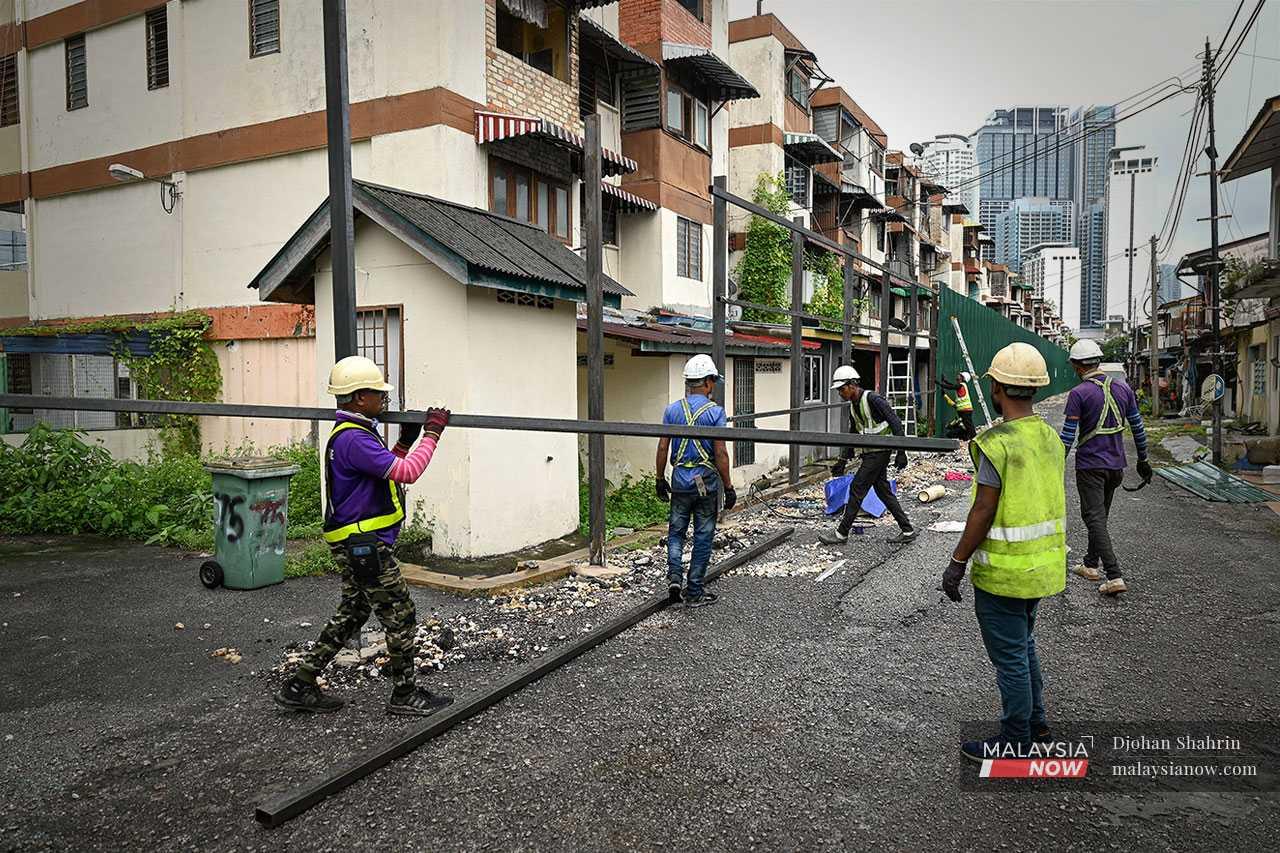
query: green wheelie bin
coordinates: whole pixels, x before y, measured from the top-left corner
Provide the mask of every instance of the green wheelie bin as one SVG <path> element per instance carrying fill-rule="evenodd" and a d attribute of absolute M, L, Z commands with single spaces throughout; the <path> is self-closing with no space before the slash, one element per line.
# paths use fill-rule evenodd
<path fill-rule="evenodd" d="M 299 467 L 271 457 L 238 457 L 213 461 L 203 466 L 211 473 L 214 507 L 215 559 L 204 562 L 200 568 L 200 581 L 208 588 L 254 589 L 282 582 L 284 578 L 289 480 Z"/>

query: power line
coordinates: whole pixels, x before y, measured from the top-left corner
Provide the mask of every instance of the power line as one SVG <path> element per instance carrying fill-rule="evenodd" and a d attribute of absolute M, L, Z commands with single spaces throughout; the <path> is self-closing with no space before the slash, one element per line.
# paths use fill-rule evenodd
<path fill-rule="evenodd" d="M 1213 82 L 1215 88 L 1224 78 L 1240 49 L 1246 37 L 1255 24 L 1267 0 L 1259 0 L 1246 23 L 1238 35 L 1221 66 L 1216 72 Z"/>

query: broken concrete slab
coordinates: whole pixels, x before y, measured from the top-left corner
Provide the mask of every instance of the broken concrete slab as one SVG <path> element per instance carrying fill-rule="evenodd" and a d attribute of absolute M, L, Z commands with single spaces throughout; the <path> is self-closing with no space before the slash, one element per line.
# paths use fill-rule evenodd
<path fill-rule="evenodd" d="M 1245 439 L 1248 461 L 1256 465 L 1272 466 L 1280 464 L 1280 436 L 1269 436 Z"/>
<path fill-rule="evenodd" d="M 561 579 L 569 573 L 569 564 L 560 560 L 550 561 L 539 561 L 536 568 L 523 569 L 500 575 L 484 577 L 466 577 L 436 572 L 415 564 L 401 563 L 401 571 L 406 582 L 413 585 L 426 587 L 465 596 L 475 595 L 490 596 L 521 587 Z"/>

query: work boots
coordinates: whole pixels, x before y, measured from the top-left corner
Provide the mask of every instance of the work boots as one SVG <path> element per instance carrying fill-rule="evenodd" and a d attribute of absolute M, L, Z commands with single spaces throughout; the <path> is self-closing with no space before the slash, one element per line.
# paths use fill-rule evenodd
<path fill-rule="evenodd" d="M 445 707 L 449 706 L 454 701 L 451 696 L 435 694 L 422 687 L 414 687 L 409 690 L 402 692 L 398 690 L 393 693 L 387 705 L 387 712 L 392 715 L 413 716 L 428 716 Z"/>
<path fill-rule="evenodd" d="M 335 712 L 344 706 L 344 701 L 324 693 L 316 686 L 291 677 L 272 698 L 276 704 L 289 710 L 301 712 L 318 713 Z"/>
<path fill-rule="evenodd" d="M 818 538 L 821 543 L 828 545 L 840 545 L 848 543 L 848 533 L 841 531 L 838 527 L 830 531 L 819 532 Z"/>
<path fill-rule="evenodd" d="M 1072 567 L 1072 573 L 1086 580 L 1093 581 L 1100 581 L 1104 578 L 1099 568 L 1082 563 Z"/>
<path fill-rule="evenodd" d="M 905 530 L 900 529 L 897 533 L 888 540 L 891 544 L 906 544 L 915 540 L 918 536 L 918 530 L 914 528 L 910 528 Z"/>

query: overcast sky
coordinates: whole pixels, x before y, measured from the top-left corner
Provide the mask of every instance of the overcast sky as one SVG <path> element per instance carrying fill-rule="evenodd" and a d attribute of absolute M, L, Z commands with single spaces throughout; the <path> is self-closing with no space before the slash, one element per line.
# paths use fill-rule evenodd
<path fill-rule="evenodd" d="M 995 107 L 1040 104 L 1111 104 L 1126 98 L 1170 76 L 1187 71 L 1186 82 L 1199 77 L 1199 58 L 1207 35 L 1216 47 L 1237 5 L 1237 0 L 918 0 L 908 3 L 883 0 L 764 0 L 764 11 L 774 13 L 817 56 L 824 71 L 846 89 L 888 133 L 891 147 L 899 149 L 941 133 L 972 133 Z M 1267 98 L 1280 93 L 1280 2 L 1268 3 L 1217 93 L 1218 150 L 1224 160 Z M 1195 97 L 1187 93 L 1117 126 L 1117 145 L 1144 144 L 1160 158 L 1159 219 L 1170 203 Z M 1267 178 L 1256 175 L 1223 186 L 1224 212 L 1234 211 L 1235 218 L 1222 223 L 1223 242 L 1267 230 Z M 1193 221 L 1208 214 L 1207 178 L 1194 179 L 1183 220 L 1166 261 L 1209 244 L 1207 224 Z M 756 0 L 729 0 L 732 19 L 755 14 Z M 1235 33 L 1256 3 L 1246 0 Z"/>

